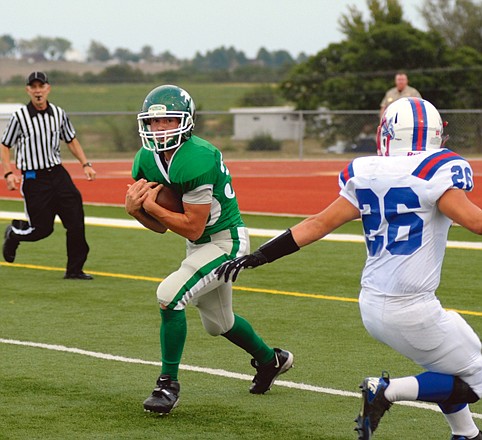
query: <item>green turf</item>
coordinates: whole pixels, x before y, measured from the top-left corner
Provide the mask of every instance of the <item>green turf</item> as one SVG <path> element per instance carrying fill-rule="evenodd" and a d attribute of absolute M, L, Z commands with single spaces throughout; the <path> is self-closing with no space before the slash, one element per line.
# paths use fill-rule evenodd
<path fill-rule="evenodd" d="M 158 373 L 158 366 L 92 358 L 85 355 L 0 343 L 0 399 L 1 439 L 270 439 L 355 439 L 353 420 L 359 408 L 360 399 L 275 386 L 263 397 L 248 394 L 249 381 L 181 370 L 181 404 L 170 416 L 162 418 L 142 412 L 142 401 L 151 391 Z M 0 338 L 59 345 L 154 362 L 159 360 L 158 331 L 159 318 L 155 297 L 156 281 L 120 278 L 119 274 L 140 277 L 163 278 L 176 268 L 183 256 L 184 242 L 171 232 L 162 236 L 143 230 L 87 226 L 87 234 L 91 250 L 85 270 L 114 276 L 96 275 L 93 282 L 62 280 L 65 261 L 65 235 L 62 227 L 57 225 L 53 235 L 36 243 L 21 243 L 15 265 L 0 262 Z M 420 369 L 398 354 L 372 339 L 363 328 L 356 302 L 341 302 L 342 298 L 356 299 L 365 253 L 363 244 L 320 242 L 277 262 L 242 274 L 236 285 L 234 303 L 235 311 L 248 319 L 269 344 L 290 349 L 295 355 L 295 367 L 280 379 L 355 393 L 363 376 L 377 375 L 385 368 L 394 376 L 418 373 Z M 448 249 L 439 295 L 445 306 L 480 314 L 463 316 L 480 335 L 482 331 L 479 274 L 474 269 L 482 265 L 482 251 Z M 187 365 L 219 369 L 251 375 L 249 356 L 221 338 L 213 338 L 204 333 L 195 309 L 188 307 L 188 339 L 182 363 Z M 431 411 L 395 405 L 381 423 L 376 438 L 391 440 L 406 438 L 442 439 L 451 437 L 441 414 Z M 249 227 L 285 228 L 297 219 L 245 216 Z M 86 206 L 87 215 L 127 218 L 122 208 Z M 0 210 L 21 210 L 20 202 L 0 201 Z M 334 296 L 341 300 L 294 296 L 293 293 Z M 361 224 L 346 225 L 345 232 L 361 233 Z M 482 403 L 471 406 L 474 413 L 482 414 Z M 256 236 L 252 241 L 253 249 L 265 240 Z M 272 293 L 241 290 L 247 288 L 268 289 Z M 0 231 L 4 230 L 7 220 L 0 220 Z M 467 240 L 473 237 L 468 234 L 459 239 Z"/>
<path fill-rule="evenodd" d="M 305 217 L 287 216 L 272 216 L 244 214 L 243 217 L 248 227 L 254 228 L 277 229 L 285 229 L 294 225 Z M 85 215 L 90 216 L 126 219 L 132 218 L 127 214 L 123 208 L 112 206 L 87 205 L 87 203 L 84 207 Z M 464 241 L 482 241 L 482 236 L 478 236 L 460 227 L 452 227 L 449 233 L 449 240 Z M 360 235 L 363 233 L 361 222 L 351 222 L 338 229 L 335 233 L 354 234 Z M 23 202 L 18 200 L 0 200 L 0 210 L 9 211 L 23 211 Z"/>
<path fill-rule="evenodd" d="M 49 99 L 56 104 L 64 108 L 69 112 L 138 112 L 145 97 L 152 89 L 161 84 L 157 83 L 147 83 L 145 84 L 103 84 L 93 85 L 83 84 L 61 85 L 52 85 L 52 90 Z M 249 83 L 240 83 L 224 84 L 220 83 L 204 84 L 187 83 L 183 82 L 178 84 L 189 92 L 195 101 L 197 108 L 206 111 L 226 111 L 238 105 L 243 95 L 258 85 Z M 28 101 L 28 97 L 23 86 L 1 86 L 0 91 L 0 102 L 10 102 L 23 103 Z"/>

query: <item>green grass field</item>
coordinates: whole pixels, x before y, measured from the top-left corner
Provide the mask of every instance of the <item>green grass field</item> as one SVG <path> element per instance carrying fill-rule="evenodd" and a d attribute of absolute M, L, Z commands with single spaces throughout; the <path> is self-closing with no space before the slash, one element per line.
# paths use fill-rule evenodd
<path fill-rule="evenodd" d="M 65 235 L 60 224 L 53 235 L 36 243 L 22 243 L 15 264 L 0 262 L 0 439 L 262 439 L 356 439 L 353 420 L 359 410 L 358 385 L 366 375 L 379 375 L 384 368 L 395 377 L 421 372 L 417 366 L 371 338 L 363 328 L 356 301 L 365 252 L 364 245 L 354 243 L 320 242 L 284 259 L 241 275 L 234 292 L 235 311 L 249 320 L 269 344 L 289 349 L 295 356 L 295 367 L 281 378 L 282 383 L 265 395 L 257 396 L 247 393 L 252 372 L 248 355 L 221 338 L 212 338 L 205 333 L 194 308 L 188 307 L 188 336 L 180 379 L 182 388 L 180 406 L 165 418 L 143 412 L 142 402 L 151 392 L 159 371 L 158 312 L 155 295 L 157 283 L 178 266 L 184 251 L 184 240 L 170 233 L 161 236 L 142 229 L 88 226 L 87 233 L 91 251 L 85 270 L 96 275 L 93 282 L 62 280 L 65 261 Z M 460 310 L 478 334 L 482 334 L 482 313 L 479 269 L 482 264 L 482 252 L 477 250 L 448 249 L 439 296 L 446 307 Z M 449 439 L 450 432 L 441 414 L 431 410 L 396 404 L 382 421 L 374 438 L 389 440 L 415 438 L 431 440 Z M 245 216 L 248 227 L 284 228 L 296 222 L 294 218 Z M 86 206 L 86 215 L 127 218 L 122 208 Z M 450 240 L 470 240 L 476 238 L 454 227 Z M 21 202 L 0 201 L 0 210 L 22 210 Z M 480 402 L 471 407 L 482 427 L 482 406 Z M 345 226 L 342 232 L 361 233 L 360 223 Z M 252 237 L 253 249 L 266 240 L 260 237 Z M 1 234 L 9 222 L 0 219 Z M 23 345 L 19 342 L 46 344 L 42 346 Z M 245 375 L 230 378 L 227 372 Z"/>
<path fill-rule="evenodd" d="M 145 84 L 104 84 L 92 85 L 84 84 L 58 85 L 52 84 L 52 90 L 49 99 L 54 103 L 64 108 L 69 112 L 122 112 L 126 111 L 133 112 L 139 111 L 145 96 L 160 83 L 147 83 Z M 210 84 L 188 83 L 176 84 L 186 89 L 194 97 L 197 108 L 207 111 L 226 111 L 230 108 L 239 105 L 239 99 L 248 91 L 256 88 L 258 84 L 244 83 L 232 83 L 226 84 L 214 83 Z M 0 102 L 13 102 L 24 103 L 29 99 L 23 86 L 1 86 L 0 91 Z"/>

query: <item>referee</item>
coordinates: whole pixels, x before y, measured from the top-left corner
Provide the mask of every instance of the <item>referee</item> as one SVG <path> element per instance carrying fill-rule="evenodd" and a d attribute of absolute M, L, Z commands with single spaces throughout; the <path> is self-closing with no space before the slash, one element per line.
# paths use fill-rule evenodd
<path fill-rule="evenodd" d="M 51 88 L 46 73 L 36 71 L 29 75 L 26 82 L 26 90 L 31 99 L 29 103 L 13 113 L 1 140 L 1 159 L 8 190 L 16 190 L 20 183 L 28 221 L 14 220 L 5 230 L 3 249 L 4 260 L 11 263 L 15 260 L 17 248 L 21 242 L 31 242 L 40 240 L 48 236 L 53 232 L 55 215 L 59 216 L 66 231 L 67 261 L 64 279 L 92 280 L 92 276 L 83 272 L 83 266 L 87 258 L 89 250 L 85 235 L 84 213 L 81 195 L 65 168 L 61 165 L 60 148 L 60 140 L 65 141 L 72 153 L 82 165 L 85 174 L 88 180 L 94 180 L 96 173 L 88 161 L 76 136 L 75 130 L 64 110 L 47 101 Z M 16 168 L 22 172 L 22 178 L 13 173 L 10 161 L 10 150 L 16 146 Z"/>

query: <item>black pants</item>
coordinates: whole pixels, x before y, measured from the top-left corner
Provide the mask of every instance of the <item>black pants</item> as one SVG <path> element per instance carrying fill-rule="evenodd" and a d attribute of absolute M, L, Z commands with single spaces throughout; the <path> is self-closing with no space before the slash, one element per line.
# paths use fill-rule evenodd
<path fill-rule="evenodd" d="M 86 241 L 85 234 L 84 214 L 81 194 L 74 184 L 70 176 L 63 166 L 59 165 L 46 170 L 27 171 L 23 173 L 22 190 L 26 210 L 30 223 L 20 230 L 15 229 L 15 238 L 19 241 L 37 241 L 48 236 L 53 232 L 55 215 L 59 216 L 66 231 L 67 263 L 66 272 L 71 273 L 77 273 L 81 272 L 89 251 L 89 247 Z"/>

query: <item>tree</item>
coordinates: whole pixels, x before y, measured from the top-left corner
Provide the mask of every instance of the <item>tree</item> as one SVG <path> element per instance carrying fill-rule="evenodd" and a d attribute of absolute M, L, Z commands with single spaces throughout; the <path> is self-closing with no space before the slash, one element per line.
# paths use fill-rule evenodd
<path fill-rule="evenodd" d="M 400 24 L 403 20 L 403 13 L 402 8 L 398 0 L 386 0 L 385 9 L 379 0 L 367 0 L 367 4 L 371 14 L 371 21 L 365 23 L 361 12 L 354 6 L 348 6 L 349 13 L 341 16 L 339 20 L 340 29 L 349 39 L 367 31 L 370 26 L 384 23 L 391 24 Z"/>
<path fill-rule="evenodd" d="M 223 46 L 221 47 L 209 52 L 204 56 L 197 52 L 192 62 L 193 67 L 199 70 L 205 71 L 214 70 L 232 70 L 239 66 L 245 65 L 248 61 L 243 51 L 235 51 L 234 47 L 226 48 Z"/>
<path fill-rule="evenodd" d="M 117 48 L 114 52 L 113 57 L 117 59 L 118 61 L 126 63 L 127 62 L 138 62 L 140 58 L 139 56 L 128 49 L 124 48 Z"/>
<path fill-rule="evenodd" d="M 443 78 L 444 82 L 444 89 L 451 98 L 447 108 L 482 108 L 482 90 L 480 86 L 480 78 L 482 74 L 482 53 L 471 47 L 464 46 L 456 50 L 451 50 L 449 66 L 444 72 L 440 72 L 439 77 Z"/>
<path fill-rule="evenodd" d="M 273 60 L 272 67 L 277 68 L 294 65 L 294 61 L 289 52 L 285 50 L 277 50 L 279 51 L 274 51 L 272 57 Z"/>
<path fill-rule="evenodd" d="M 175 65 L 175 64 L 179 64 L 179 60 L 169 51 L 164 51 L 157 56 L 157 59 L 162 62 Z"/>
<path fill-rule="evenodd" d="M 66 52 L 71 49 L 72 45 L 70 41 L 66 39 L 62 38 L 53 38 L 49 43 L 47 50 L 49 57 L 47 58 L 54 60 L 64 60 Z"/>
<path fill-rule="evenodd" d="M 105 83 L 137 83 L 146 81 L 144 74 L 140 69 L 134 68 L 127 64 L 118 64 L 111 66 L 107 67 L 101 72 L 96 76 L 96 82 Z"/>
<path fill-rule="evenodd" d="M 272 64 L 272 57 L 270 52 L 263 47 L 259 49 L 256 57 L 256 61 L 260 63 L 261 65 L 266 66 L 271 66 Z"/>
<path fill-rule="evenodd" d="M 16 47 L 16 43 L 14 39 L 9 35 L 5 34 L 5 35 L 0 36 L 0 57 L 6 57 L 13 54 L 14 51 Z"/>
<path fill-rule="evenodd" d="M 423 97 L 431 101 L 439 108 L 476 108 L 480 106 L 480 92 L 473 90 L 480 87 L 476 78 L 482 71 L 482 55 L 473 50 L 455 51 L 449 48 L 438 32 L 430 31 L 424 32 L 415 28 L 403 19 L 403 12 L 397 0 L 387 0 L 383 6 L 379 0 L 368 0 L 370 15 L 369 21 L 363 20 L 362 14 L 354 7 L 349 7 L 349 14 L 342 16 L 340 20 L 341 29 L 347 38 L 342 42 L 333 44 L 292 69 L 280 86 L 285 98 L 295 103 L 298 108 L 309 109 L 325 106 L 334 109 L 377 109 L 385 91 L 393 85 L 394 74 L 399 70 L 407 71 L 411 82 L 421 93 Z M 458 97 L 465 96 L 464 102 Z"/>
<path fill-rule="evenodd" d="M 295 62 L 296 63 L 302 63 L 307 61 L 308 57 L 308 55 L 306 53 L 302 52 L 296 57 Z"/>
<path fill-rule="evenodd" d="M 154 56 L 153 50 L 152 46 L 148 45 L 146 45 L 142 47 L 139 55 L 140 57 L 140 59 L 147 61 L 153 61 L 155 57 Z"/>
<path fill-rule="evenodd" d="M 100 43 L 93 40 L 92 40 L 89 47 L 87 52 L 88 60 L 91 61 L 107 61 L 112 58 L 111 57 L 109 50 L 105 46 Z"/>
<path fill-rule="evenodd" d="M 63 38 L 53 38 L 39 36 L 31 40 L 20 40 L 18 47 L 19 50 L 22 55 L 27 56 L 31 55 L 39 57 L 40 56 L 45 59 L 54 60 L 62 60 L 65 58 L 65 54 L 72 46 L 71 42 Z"/>
<path fill-rule="evenodd" d="M 293 65 L 294 61 L 292 57 L 288 51 L 284 50 L 280 50 L 272 52 L 267 51 L 264 47 L 259 49 L 255 60 L 259 64 L 263 66 L 277 68 L 283 67 L 289 65 Z"/>
<path fill-rule="evenodd" d="M 459 48 L 463 46 L 468 46 L 482 52 L 482 2 L 469 0 L 425 0 L 422 7 L 418 8 L 424 19 L 428 29 L 440 33 L 451 48 Z"/>

